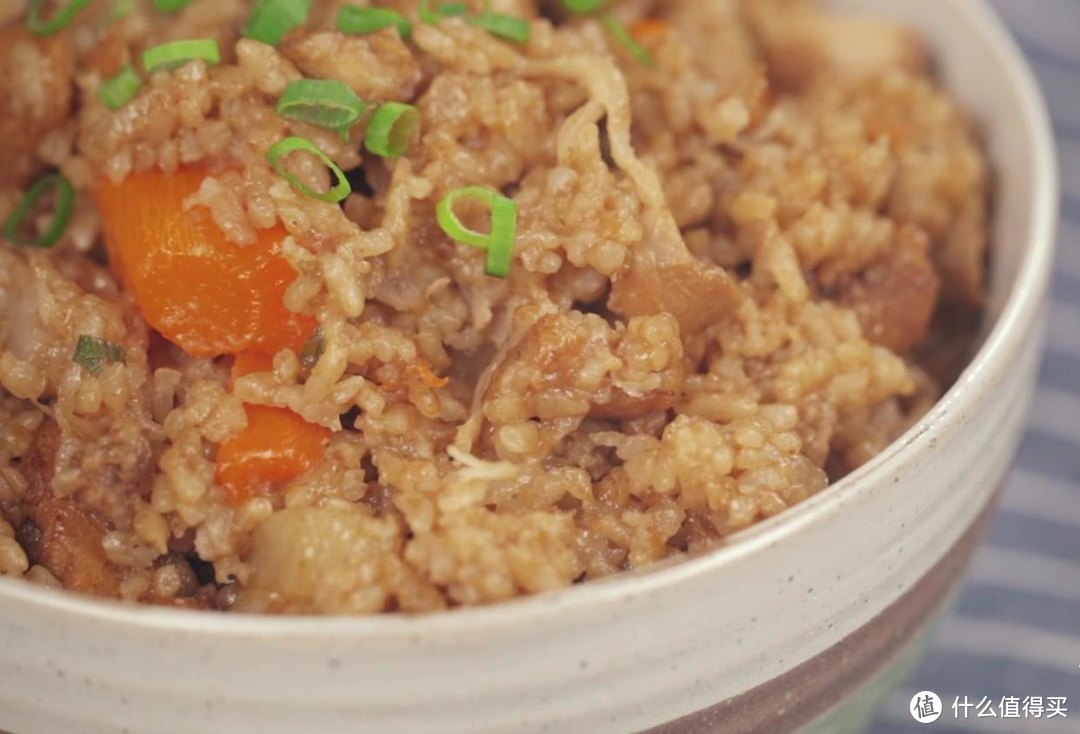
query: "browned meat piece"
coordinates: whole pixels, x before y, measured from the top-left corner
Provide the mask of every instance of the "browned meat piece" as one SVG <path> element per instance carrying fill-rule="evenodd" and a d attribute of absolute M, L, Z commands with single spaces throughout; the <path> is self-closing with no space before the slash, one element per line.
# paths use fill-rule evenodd
<path fill-rule="evenodd" d="M 800 92 L 806 90 L 819 78 L 834 78 L 839 75 L 855 78 L 869 77 L 891 69 L 901 69 L 923 73 L 928 67 L 928 52 L 914 33 L 895 23 L 867 17 L 825 14 L 818 8 L 801 0 L 744 0 L 744 6 L 770 68 L 770 76 L 778 87 L 786 91 Z"/>
<path fill-rule="evenodd" d="M 0 29 L 0 114 L 0 158 L 5 162 L 0 168 L 0 185 L 21 185 L 34 173 L 37 166 L 34 150 L 45 134 L 62 123 L 68 115 L 72 99 L 72 80 L 74 68 L 74 54 L 70 40 L 66 33 L 41 38 L 29 32 L 21 22 Z"/>
<path fill-rule="evenodd" d="M 614 277 L 609 302 L 610 308 L 627 317 L 664 313 L 674 316 L 683 334 L 694 334 L 733 313 L 747 296 L 727 271 L 716 265 L 708 265 L 698 260 L 689 252 L 670 214 L 666 212 L 655 216 L 646 230 L 646 237 L 634 250 L 630 265 Z"/>
<path fill-rule="evenodd" d="M 906 354 L 925 338 L 939 298 L 941 282 L 928 254 L 929 245 L 927 237 L 917 228 L 905 226 L 898 230 L 893 247 L 881 258 L 858 276 L 844 290 L 841 301 L 855 311 L 868 339 L 901 354 Z"/>
<path fill-rule="evenodd" d="M 25 549 L 32 561 L 45 567 L 69 589 L 105 597 L 118 597 L 123 571 L 107 559 L 102 544 L 106 528 L 100 520 L 79 508 L 72 499 L 55 497 L 51 487 L 51 481 L 55 468 L 55 458 L 60 436 L 58 427 L 49 420 L 39 431 L 33 452 L 23 461 L 22 468 L 30 483 L 24 502 L 24 510 L 33 528 L 20 534 L 32 540 Z"/>

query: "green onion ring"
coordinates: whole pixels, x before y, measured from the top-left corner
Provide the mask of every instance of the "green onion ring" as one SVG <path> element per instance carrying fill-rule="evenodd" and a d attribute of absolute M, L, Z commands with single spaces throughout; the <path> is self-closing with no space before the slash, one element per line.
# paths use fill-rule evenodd
<path fill-rule="evenodd" d="M 351 195 L 351 187 L 343 171 L 314 143 L 309 139 L 297 136 L 290 136 L 276 143 L 268 150 L 267 157 L 272 167 L 292 185 L 299 192 L 317 200 L 329 203 L 339 203 Z M 287 170 L 282 159 L 293 151 L 309 152 L 319 158 L 331 171 L 339 182 L 326 192 L 319 192 L 309 186 Z"/>
<path fill-rule="evenodd" d="M 189 39 L 170 42 L 146 50 L 143 55 L 143 66 L 149 72 L 154 72 L 174 69 L 194 60 L 201 60 L 211 65 L 220 63 L 220 52 L 217 42 L 212 39 Z"/>
<path fill-rule="evenodd" d="M 155 7 L 160 11 L 167 13 L 172 13 L 177 12 L 190 4 L 192 0 L 153 0 Z"/>
<path fill-rule="evenodd" d="M 275 46 L 279 45 L 287 34 L 306 23 L 311 10 L 311 0 L 258 0 L 243 31 L 244 36 Z"/>
<path fill-rule="evenodd" d="M 350 128 L 361 118 L 369 105 L 358 97 L 353 90 L 341 81 L 332 80 L 303 79 L 289 83 L 276 105 L 276 112 L 284 118 L 336 130 L 341 134 L 343 140 L 347 142 Z"/>
<path fill-rule="evenodd" d="M 47 0 L 30 0 L 27 15 L 27 26 L 34 34 L 41 36 L 48 36 L 60 31 L 67 27 L 78 13 L 89 5 L 90 0 L 71 0 L 57 11 L 51 19 L 43 19 L 41 16 Z"/>
<path fill-rule="evenodd" d="M 419 12 L 422 21 L 429 24 L 437 24 L 442 18 L 450 16 L 466 16 L 469 12 L 469 8 L 465 3 L 459 2 L 454 2 L 442 4 L 436 11 L 431 8 L 431 0 L 421 0 Z"/>
<path fill-rule="evenodd" d="M 439 226 L 450 238 L 462 244 L 487 250 L 485 274 L 502 278 L 508 277 L 512 262 L 517 228 L 518 206 L 513 200 L 500 194 L 492 188 L 481 186 L 470 186 L 457 189 L 446 195 L 435 208 Z M 457 216 L 454 210 L 455 204 L 464 199 L 472 199 L 488 205 L 491 215 L 491 234 L 480 233 L 466 227 Z"/>
<path fill-rule="evenodd" d="M 75 193 L 72 184 L 62 175 L 54 172 L 43 175 L 32 184 L 23 198 L 11 213 L 3 229 L 3 234 L 6 239 L 17 244 L 31 247 L 46 248 L 53 246 L 66 230 L 74 210 Z M 23 225 L 39 200 L 52 189 L 56 189 L 56 199 L 52 222 L 43 234 L 35 238 L 24 237 L 22 233 Z"/>
<path fill-rule="evenodd" d="M 573 12 L 578 13 L 589 13 L 601 8 L 606 4 L 607 0 L 563 0 L 563 5 Z"/>
<path fill-rule="evenodd" d="M 412 25 L 405 17 L 393 10 L 378 8 L 350 6 L 342 6 L 339 10 L 336 27 L 340 32 L 352 34 L 369 34 L 391 26 L 396 26 L 400 36 L 403 40 L 410 40 L 412 33 Z"/>
<path fill-rule="evenodd" d="M 115 111 L 121 108 L 133 99 L 143 85 L 143 81 L 134 67 L 128 63 L 116 75 L 104 82 L 98 91 L 98 96 L 108 108 Z"/>
<path fill-rule="evenodd" d="M 523 43 L 529 40 L 531 32 L 531 27 L 528 21 L 522 18 L 500 13 L 488 12 L 481 15 L 467 18 L 467 22 L 483 29 L 494 35 Z"/>
<path fill-rule="evenodd" d="M 376 110 L 368 124 L 365 139 L 365 146 L 371 152 L 382 157 L 391 158 L 399 157 L 405 152 L 419 125 L 420 119 L 419 111 L 413 106 L 405 103 L 391 102 L 380 107 Z"/>

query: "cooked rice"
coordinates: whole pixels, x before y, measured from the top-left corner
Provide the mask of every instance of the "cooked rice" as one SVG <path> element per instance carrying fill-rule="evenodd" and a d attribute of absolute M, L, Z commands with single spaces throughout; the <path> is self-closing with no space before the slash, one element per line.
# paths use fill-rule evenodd
<path fill-rule="evenodd" d="M 511 599 L 710 549 L 726 536 L 795 505 L 874 456 L 925 412 L 960 364 L 935 358 L 942 343 L 965 344 L 983 296 L 988 169 L 968 121 L 931 77 L 926 49 L 908 31 L 885 22 L 834 16 L 803 0 L 624 0 L 613 9 L 625 22 L 661 18 L 667 31 L 649 38 L 656 69 L 639 64 L 592 19 L 572 19 L 542 0 L 494 0 L 494 9 L 531 19 L 530 42 L 508 43 L 456 18 L 416 26 L 408 43 L 392 28 L 364 37 L 332 31 L 340 2 L 317 2 L 309 23 L 276 48 L 238 36 L 252 5 L 243 0 L 197 0 L 170 17 L 141 0 L 124 19 L 109 23 L 109 5 L 94 3 L 68 31 L 41 39 L 12 17 L 0 32 L 0 217 L 6 218 L 37 173 L 55 167 L 77 186 L 77 210 L 59 245 L 47 251 L 0 245 L 0 573 L 100 595 L 197 608 L 299 613 L 420 612 Z M 297 273 L 284 304 L 317 320 L 324 344 L 317 362 L 285 349 L 267 370 L 229 381 L 230 358 L 191 358 L 154 333 L 106 264 L 93 188 L 144 170 L 176 171 L 197 163 L 214 171 L 184 206 L 204 210 L 238 248 L 278 222 L 289 232 L 282 251 Z M 247 426 L 244 404 L 283 407 L 334 431 L 322 462 L 298 478 L 235 504 L 216 480 L 218 447 Z M 368 102 L 409 101 L 422 112 L 422 130 L 404 158 L 393 162 L 362 151 L 363 124 L 350 136 L 278 117 L 273 106 L 288 82 L 304 77 L 339 79 Z M 479 184 L 497 188 L 516 200 L 520 218 L 513 270 L 506 281 L 483 275 L 484 252 L 452 243 L 435 224 L 434 207 L 453 188 Z M 306 198 L 271 169 L 265 151 L 287 134 L 309 137 L 346 172 L 362 166 L 375 195 L 355 192 L 341 207 Z M 96 96 L 101 83 L 144 49 L 170 39 L 217 38 L 224 62 L 153 74 L 134 101 L 112 112 Z M 123 345 L 127 358 L 93 375 L 72 361 L 76 341 L 86 333 Z M 293 170 L 312 187 L 328 186 L 327 170 L 312 157 Z M 381 1 L 417 20 L 417 1 Z"/>

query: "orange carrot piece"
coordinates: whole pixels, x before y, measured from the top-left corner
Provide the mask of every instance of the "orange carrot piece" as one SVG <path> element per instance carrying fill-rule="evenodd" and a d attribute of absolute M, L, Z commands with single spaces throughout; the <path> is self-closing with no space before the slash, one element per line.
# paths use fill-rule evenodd
<path fill-rule="evenodd" d="M 322 460 L 331 432 L 324 427 L 309 423 L 288 409 L 253 405 L 246 405 L 248 425 L 245 430 L 223 442 L 218 450 L 216 480 L 225 491 L 227 500 L 231 505 L 239 505 L 260 494 L 269 494 L 313 468 Z"/>
<path fill-rule="evenodd" d="M 316 326 L 312 318 L 289 311 L 283 303 L 284 292 L 297 275 L 280 254 L 281 243 L 287 233 L 281 225 L 259 231 L 256 243 L 244 246 L 231 243 L 203 207 L 183 208 L 183 201 L 197 191 L 208 171 L 202 166 L 193 166 L 170 173 L 155 171 L 129 174 L 121 183 L 102 182 L 95 191 L 112 266 L 135 300 L 147 321 L 160 333 L 195 357 L 246 352 L 272 354 L 284 348 L 299 350 Z"/>
<path fill-rule="evenodd" d="M 273 357 L 269 355 L 259 354 L 238 354 L 235 358 L 230 374 L 230 390 L 232 384 L 239 378 L 249 374 L 269 372 L 273 371 Z"/>
<path fill-rule="evenodd" d="M 668 34 L 668 26 L 664 21 L 650 18 L 645 18 L 633 23 L 630 29 L 631 34 L 635 40 L 644 45 L 649 45 L 662 39 Z"/>

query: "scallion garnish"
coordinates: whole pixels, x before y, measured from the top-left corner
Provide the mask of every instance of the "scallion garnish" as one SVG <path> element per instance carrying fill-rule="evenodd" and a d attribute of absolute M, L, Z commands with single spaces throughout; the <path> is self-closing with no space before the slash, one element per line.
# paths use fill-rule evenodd
<path fill-rule="evenodd" d="M 212 39 L 189 39 L 170 42 L 146 50 L 143 55 L 143 65 L 148 72 L 154 72 L 174 69 L 194 60 L 200 60 L 212 65 L 220 62 L 220 52 L 217 42 Z"/>
<path fill-rule="evenodd" d="M 419 111 L 413 106 L 405 103 L 390 102 L 378 108 L 369 121 L 365 137 L 365 146 L 371 152 L 382 157 L 393 158 L 399 157 L 405 152 L 419 125 L 420 119 Z"/>
<path fill-rule="evenodd" d="M 278 114 L 288 119 L 307 123 L 335 130 L 347 141 L 350 128 L 362 117 L 368 106 L 353 90 L 341 81 L 331 80 L 302 79 L 289 83 L 275 107 Z"/>
<path fill-rule="evenodd" d="M 469 12 L 469 8 L 465 3 L 457 2 L 443 3 L 436 9 L 431 9 L 431 0 L 421 0 L 419 12 L 422 21 L 429 24 L 437 24 L 442 18 L 450 16 L 466 16 Z"/>
<path fill-rule="evenodd" d="M 255 5 L 243 32 L 245 36 L 276 47 L 287 34 L 307 21 L 311 7 L 311 0 L 258 0 Z"/>
<path fill-rule="evenodd" d="M 523 43 L 529 41 L 531 28 L 527 20 L 514 16 L 501 13 L 487 12 L 481 15 L 468 17 L 467 22 L 483 29 L 494 35 Z"/>
<path fill-rule="evenodd" d="M 307 138 L 292 136 L 275 143 L 266 154 L 272 167 L 281 175 L 299 192 L 315 199 L 330 203 L 339 203 L 350 195 L 351 187 L 344 173 L 317 145 Z M 286 169 L 283 160 L 286 155 L 297 151 L 308 152 L 319 158 L 331 171 L 338 181 L 329 191 L 321 192 L 310 187 Z"/>
<path fill-rule="evenodd" d="M 110 23 L 124 19 L 135 9 L 135 0 L 115 0 L 109 12 L 108 19 Z"/>
<path fill-rule="evenodd" d="M 575 13 L 589 13 L 597 10 L 606 5 L 607 0 L 562 0 L 565 7 Z"/>
<path fill-rule="evenodd" d="M 153 0 L 155 7 L 159 10 L 166 13 L 172 13 L 177 12 L 190 4 L 191 0 Z"/>
<path fill-rule="evenodd" d="M 75 16 L 89 4 L 90 0 L 71 0 L 56 11 L 51 18 L 42 18 L 48 0 L 30 0 L 27 15 L 27 26 L 29 30 L 40 36 L 45 36 L 53 34 L 65 28 L 71 23 Z"/>
<path fill-rule="evenodd" d="M 128 64 L 122 68 L 120 72 L 103 83 L 98 92 L 99 97 L 110 110 L 118 110 L 134 98 L 143 84 L 141 77 L 132 65 Z"/>
<path fill-rule="evenodd" d="M 516 237 L 518 210 L 516 202 L 491 188 L 480 186 L 471 186 L 454 190 L 441 200 L 436 208 L 437 220 L 440 227 L 449 237 L 462 244 L 487 250 L 485 274 L 505 279 L 509 274 Z M 481 202 L 489 208 L 491 215 L 491 234 L 480 233 L 466 227 L 457 216 L 454 210 L 457 203 L 464 199 L 469 199 Z"/>
<path fill-rule="evenodd" d="M 73 361 L 83 367 L 94 376 L 100 375 L 106 363 L 126 363 L 126 350 L 121 346 L 100 338 L 87 335 L 80 335 L 76 345 Z"/>
<path fill-rule="evenodd" d="M 11 242 L 29 247 L 48 248 L 55 244 L 67 228 L 74 209 L 75 192 L 71 183 L 62 175 L 54 172 L 43 175 L 32 184 L 23 198 L 11 213 L 3 229 L 4 237 Z M 52 220 L 44 233 L 36 237 L 27 237 L 24 233 L 24 225 L 42 197 L 55 189 L 55 200 Z"/>
<path fill-rule="evenodd" d="M 606 13 L 600 19 L 602 23 L 615 40 L 625 47 L 628 52 L 640 63 L 649 68 L 656 68 L 656 62 L 652 54 L 633 37 L 626 25 L 613 15 Z"/>
<path fill-rule="evenodd" d="M 406 18 L 396 11 L 380 8 L 348 6 L 342 6 L 339 10 L 336 29 L 344 33 L 357 34 L 366 34 L 373 33 L 391 26 L 396 26 L 402 39 L 407 40 L 411 38 L 412 32 L 412 25 Z"/>

